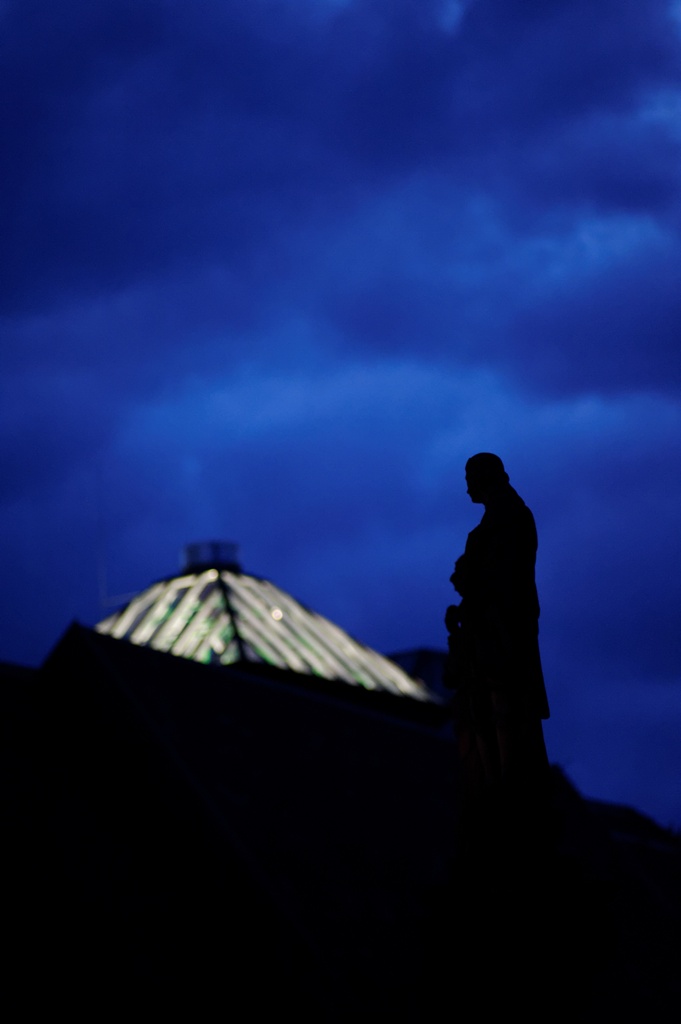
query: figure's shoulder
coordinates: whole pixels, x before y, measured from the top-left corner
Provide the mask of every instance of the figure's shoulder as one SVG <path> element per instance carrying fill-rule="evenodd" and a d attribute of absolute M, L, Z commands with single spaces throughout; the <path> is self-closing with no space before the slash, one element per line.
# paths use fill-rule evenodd
<path fill-rule="evenodd" d="M 534 515 L 532 511 L 528 505 L 521 499 L 520 505 L 518 508 L 518 512 L 526 521 L 534 523 L 535 521 Z"/>
<path fill-rule="evenodd" d="M 537 529 L 534 516 L 530 508 L 523 502 L 522 507 L 518 511 L 518 527 L 529 544 L 530 542 L 536 549 L 537 543 Z"/>
<path fill-rule="evenodd" d="M 534 521 L 534 516 L 530 508 L 520 495 L 509 484 L 507 496 L 508 508 L 513 510 L 515 514 L 529 521 Z"/>
<path fill-rule="evenodd" d="M 531 509 L 510 485 L 504 504 L 502 519 L 504 528 L 516 534 L 521 534 L 525 537 L 535 539 L 537 533 L 535 519 Z"/>

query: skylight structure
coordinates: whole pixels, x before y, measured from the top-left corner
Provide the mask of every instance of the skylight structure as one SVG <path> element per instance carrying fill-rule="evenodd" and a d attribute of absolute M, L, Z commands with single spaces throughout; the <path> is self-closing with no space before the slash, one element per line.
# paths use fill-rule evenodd
<path fill-rule="evenodd" d="M 97 632 L 200 662 L 225 665 L 243 661 L 267 664 L 302 674 L 321 677 L 427 701 L 437 699 L 422 682 L 411 677 L 394 662 L 356 640 L 331 621 L 307 608 L 268 580 L 243 573 L 232 557 L 224 557 L 224 545 L 190 545 L 185 574 L 155 583 L 133 598 L 126 606 L 96 625 Z"/>

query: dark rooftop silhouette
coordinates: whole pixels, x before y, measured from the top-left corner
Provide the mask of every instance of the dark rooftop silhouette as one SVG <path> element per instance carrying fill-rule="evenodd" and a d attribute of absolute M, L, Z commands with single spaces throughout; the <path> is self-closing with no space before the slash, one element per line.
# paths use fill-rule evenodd
<path fill-rule="evenodd" d="M 288 1015 L 314 1023 L 356 1020 L 438 1021 L 475 1004 L 487 1012 L 572 1013 L 581 1021 L 661 1016 L 679 1004 L 678 939 L 681 920 L 681 839 L 634 810 L 584 799 L 557 765 L 552 768 L 552 830 L 540 843 L 527 822 L 488 819 L 475 837 L 474 857 L 461 813 L 455 739 L 448 704 L 426 689 L 370 688 L 249 658 L 208 664 L 72 624 L 38 670 L 2 665 L 3 819 L 6 827 L 4 903 L 6 1007 L 30 1012 L 48 991 L 52 1006 L 91 1019 L 93 1007 L 162 1013 L 238 1012 L 252 1018 Z M 395 655 L 406 672 L 436 673 L 437 651 Z"/>

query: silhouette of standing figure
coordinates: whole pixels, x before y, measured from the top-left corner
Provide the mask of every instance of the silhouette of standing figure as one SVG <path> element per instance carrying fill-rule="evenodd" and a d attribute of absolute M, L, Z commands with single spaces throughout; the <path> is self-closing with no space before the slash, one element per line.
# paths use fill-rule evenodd
<path fill-rule="evenodd" d="M 533 514 L 509 482 L 502 460 L 492 453 L 478 453 L 466 462 L 467 492 L 473 502 L 483 504 L 486 509 L 479 525 L 469 533 L 463 554 L 457 559 L 451 580 L 462 601 L 447 608 L 445 620 L 449 635 L 449 656 L 445 682 L 455 690 L 454 701 L 465 802 L 479 805 L 483 801 L 508 808 L 533 807 L 548 787 L 549 766 L 541 721 L 550 717 L 538 643 L 539 604 L 535 580 L 537 533 Z"/>

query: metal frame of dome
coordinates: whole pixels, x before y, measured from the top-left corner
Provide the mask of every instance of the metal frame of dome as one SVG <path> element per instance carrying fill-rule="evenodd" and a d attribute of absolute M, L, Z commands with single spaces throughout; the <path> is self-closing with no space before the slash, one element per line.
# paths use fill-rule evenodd
<path fill-rule="evenodd" d="M 342 681 L 374 690 L 384 690 L 417 700 L 439 702 L 439 698 L 420 680 L 413 678 L 391 660 L 356 640 L 331 621 L 308 608 L 266 579 L 246 574 L 231 560 L 229 568 L 200 566 L 195 563 L 195 571 L 157 582 L 138 594 L 122 609 L 98 623 L 95 628 L 100 633 L 200 662 L 225 665 L 243 661 L 264 663 L 301 674 Z"/>

